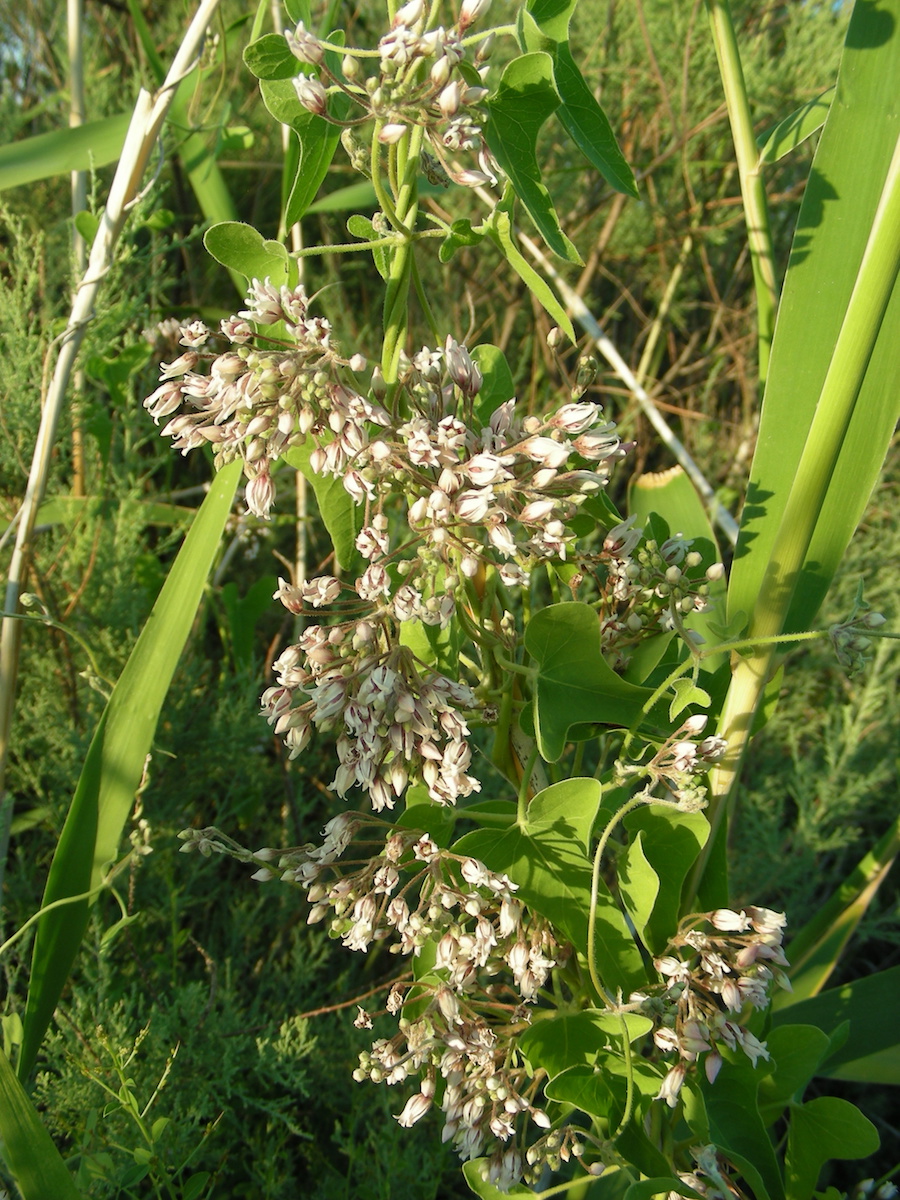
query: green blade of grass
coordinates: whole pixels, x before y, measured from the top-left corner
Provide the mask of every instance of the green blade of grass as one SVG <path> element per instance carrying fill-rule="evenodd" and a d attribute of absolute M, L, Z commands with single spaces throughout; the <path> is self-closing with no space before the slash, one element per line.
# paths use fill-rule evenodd
<path fill-rule="evenodd" d="M 119 159 L 131 117 L 131 111 L 111 117 L 86 123 L 79 127 L 61 129 L 22 139 L 0 147 L 0 190 L 21 186 L 60 174 L 105 166 Z"/>
<path fill-rule="evenodd" d="M 785 1008 L 818 994 L 826 984 L 838 962 L 843 950 L 891 868 L 900 849 L 900 817 L 898 816 L 874 848 L 861 861 L 837 890 L 790 942 L 788 953 L 791 965 L 788 972 L 794 991 L 778 993 L 774 1003 L 776 1008 Z"/>
<path fill-rule="evenodd" d="M 42 906 L 97 889 L 102 884 L 105 868 L 116 858 L 122 831 L 139 785 L 168 687 L 182 652 L 230 509 L 241 467 L 237 461 L 224 468 L 214 480 L 99 722 L 52 862 Z M 18 1072 L 21 1079 L 29 1074 L 76 955 L 88 920 L 89 902 L 81 898 L 42 915 L 36 936 Z"/>
<path fill-rule="evenodd" d="M 24 1200 L 82 1200 L 65 1163 L 15 1074 L 5 1054 L 0 1049 L 0 1135 L 2 1139 L 4 1155 Z"/>

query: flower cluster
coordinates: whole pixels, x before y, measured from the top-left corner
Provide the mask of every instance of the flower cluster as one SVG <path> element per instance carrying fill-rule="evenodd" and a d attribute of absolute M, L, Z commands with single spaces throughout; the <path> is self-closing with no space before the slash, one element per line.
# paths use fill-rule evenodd
<path fill-rule="evenodd" d="M 712 765 L 720 760 L 727 749 L 727 742 L 714 734 L 696 741 L 705 728 L 708 717 L 704 714 L 694 714 L 686 719 L 665 741 L 646 764 L 620 767 L 623 780 L 634 774 L 646 776 L 649 781 L 642 796 L 649 803 L 672 803 L 684 811 L 697 811 L 705 805 L 706 791 L 701 779 Z M 654 790 L 660 783 L 667 794 L 659 797 Z"/>
<path fill-rule="evenodd" d="M 439 847 L 427 833 L 393 826 L 365 814 L 343 813 L 326 824 L 323 843 L 282 851 L 266 848 L 251 853 L 214 829 L 182 831 L 183 850 L 227 854 L 256 867 L 255 880 L 279 879 L 304 888 L 311 906 L 308 921 L 314 923 L 329 917 L 330 933 L 351 950 L 366 951 L 374 942 L 392 938 L 391 952 L 416 958 L 428 942 L 436 946 L 433 968 L 412 985 L 394 984 L 383 1011 L 400 1021 L 393 1038 L 378 1038 L 362 1056 L 353 1078 L 392 1085 L 418 1078 L 419 1090 L 409 1099 L 396 1119 L 410 1127 L 432 1107 L 442 1079 L 439 1103 L 444 1115 L 444 1134 L 465 1161 L 487 1154 L 486 1177 L 504 1190 L 523 1177 L 536 1181 L 543 1167 L 582 1154 L 583 1146 L 573 1129 L 554 1129 L 538 1101 L 539 1083 L 516 1053 L 515 1040 L 529 1022 L 529 1012 L 552 970 L 570 951 L 557 940 L 548 922 L 530 912 L 516 897 L 517 886 L 505 875 L 489 871 L 480 861 Z M 363 861 L 341 862 L 349 846 L 372 846 L 387 834 L 380 851 Z M 356 1026 L 371 1029 L 376 1014 L 359 1007 Z M 543 1132 L 534 1141 L 532 1126 Z"/>
<path fill-rule="evenodd" d="M 478 781 L 467 773 L 472 753 L 466 740 L 470 731 L 462 712 L 475 708 L 475 693 L 467 686 L 418 665 L 410 649 L 391 644 L 387 621 L 377 616 L 328 626 L 312 625 L 305 629 L 298 643 L 287 648 L 274 664 L 278 683 L 262 693 L 262 712 L 278 734 L 283 734 L 292 759 L 307 745 L 313 728 L 338 731 L 337 750 L 340 764 L 332 786 L 342 797 L 357 784 L 367 792 L 374 810 L 390 809 L 409 784 L 425 784 L 433 801 L 448 805 L 480 788 Z M 340 583 L 332 577 L 322 577 L 301 589 L 282 582 L 277 596 L 290 608 L 306 599 L 340 592 Z"/>
<path fill-rule="evenodd" d="M 299 74 L 293 82 L 300 102 L 310 111 L 344 126 L 350 140 L 348 147 L 354 165 L 367 173 L 367 155 L 352 130 L 361 120 L 357 117 L 342 121 L 328 111 L 328 92 L 340 92 L 376 122 L 378 141 L 385 146 L 396 143 L 413 127 L 423 128 L 432 152 L 423 154 L 423 167 L 434 180 L 445 185 L 452 181 L 471 187 L 497 183 L 498 167 L 483 139 L 484 113 L 482 107 L 488 93 L 478 72 L 491 49 L 487 38 L 471 63 L 462 36 L 489 5 L 482 0 L 464 2 L 455 27 L 426 28 L 428 7 L 423 0 L 411 0 L 396 12 L 389 32 L 378 41 L 378 72 L 364 79 L 362 64 L 369 59 L 349 49 L 343 56 L 341 72 L 329 68 L 325 45 L 300 23 L 284 36 L 293 55 L 312 70 Z M 460 151 L 477 156 L 478 168 L 457 165 L 456 156 Z"/>
<path fill-rule="evenodd" d="M 665 983 L 629 997 L 632 1004 L 655 1021 L 653 1040 L 661 1052 L 678 1054 L 678 1061 L 669 1069 L 656 1098 L 675 1108 L 683 1082 L 703 1054 L 706 1077 L 713 1083 L 722 1064 L 721 1047 L 743 1051 L 754 1065 L 760 1057 L 768 1058 L 767 1048 L 741 1021 L 744 1010 L 762 1010 L 768 1006 L 770 986 L 791 987 L 782 968 L 788 965 L 782 950 L 782 933 L 786 922 L 785 915 L 752 905 L 739 911 L 721 909 L 684 919 L 666 954 L 653 961 Z"/>
<path fill-rule="evenodd" d="M 330 465 L 346 462 L 346 443 L 358 428 L 389 421 L 386 412 L 347 386 L 346 375 L 365 369 L 366 361 L 360 354 L 344 360 L 332 344 L 330 322 L 308 314 L 309 301 L 302 286 L 291 288 L 253 279 L 247 299 L 247 308 L 222 321 L 218 336 L 198 320 L 180 328 L 180 343 L 187 348 L 174 362 L 161 364 L 160 385 L 143 403 L 156 422 L 171 416 L 163 431 L 183 453 L 206 444 L 214 446 L 217 467 L 241 457 L 248 482 L 246 497 L 249 509 L 258 517 L 267 518 L 275 497 L 271 466 L 291 448 L 304 445 L 309 435 L 329 443 Z M 281 336 L 265 336 L 260 330 L 277 325 Z M 224 342 L 224 351 L 215 353 L 215 343 Z M 178 412 L 184 403 L 194 412 Z"/>

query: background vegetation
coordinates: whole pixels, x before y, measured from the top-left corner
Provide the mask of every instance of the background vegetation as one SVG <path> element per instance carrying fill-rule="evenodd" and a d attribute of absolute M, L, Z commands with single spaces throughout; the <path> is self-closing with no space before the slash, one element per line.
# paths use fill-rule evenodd
<path fill-rule="evenodd" d="M 318 927 L 309 929 L 298 897 L 228 864 L 178 856 L 175 834 L 186 825 L 211 823 L 232 831 L 245 845 L 303 843 L 322 823 L 333 757 L 322 741 L 290 768 L 255 710 L 268 666 L 291 632 L 269 596 L 303 541 L 311 575 L 326 548 L 313 523 L 298 519 L 286 503 L 270 527 L 238 513 L 224 542 L 212 583 L 172 689 L 141 794 L 135 800 L 133 836 L 151 851 L 95 906 L 88 943 L 45 1043 L 35 1097 L 58 1146 L 79 1170 L 78 1184 L 87 1196 L 178 1195 L 182 1166 L 211 1174 L 212 1195 L 284 1200 L 468 1195 L 451 1154 L 392 1122 L 384 1091 L 351 1083 L 350 1071 L 367 1038 L 351 1028 L 352 1002 L 390 979 L 394 961 L 335 954 Z M 99 712 L 138 635 L 212 468 L 197 456 L 175 459 L 140 405 L 174 346 L 160 321 L 196 314 L 208 319 L 231 309 L 236 293 L 227 274 L 207 257 L 200 242 L 203 217 L 169 131 L 157 177 L 130 221 L 81 359 L 84 375 L 62 432 L 28 588 L 62 628 L 32 624 L 25 633 L 9 787 L 16 798 L 3 892 L 5 937 L 38 908 L 50 858 Z M 727 501 L 747 465 L 757 412 L 750 282 L 733 152 L 702 3 L 616 0 L 581 6 L 573 36 L 641 187 L 639 204 L 612 193 L 550 144 L 551 190 L 586 263 L 570 280 Z M 803 650 L 811 669 L 794 672 L 774 720 L 755 744 L 732 851 L 736 893 L 785 910 L 796 927 L 814 912 L 867 846 L 885 828 L 898 792 L 898 657 L 884 642 L 867 674 L 849 679 L 822 649 Z M 45 351 L 66 316 L 73 286 L 71 195 L 62 175 L 0 193 L 0 520 L 14 518 L 26 477 L 39 411 Z M 239 218 L 278 233 L 281 143 L 239 58 L 250 20 L 242 5 L 224 5 L 218 46 L 212 51 L 187 116 L 212 150 Z M 823 89 L 834 79 L 846 14 L 840 6 L 763 1 L 734 5 L 759 130 Z M 0 144 L 63 127 L 68 117 L 65 17 L 61 7 L 44 0 L 10 6 L 0 15 Z M 493 340 L 517 366 L 520 396 L 533 395 L 557 369 L 545 351 L 547 322 L 499 260 L 469 259 L 428 291 L 440 297 L 451 328 L 469 330 L 468 343 Z M 122 6 L 89 2 L 85 12 L 87 119 L 128 109 L 140 83 L 152 77 L 133 14 Z M 896 565 L 900 561 L 896 452 L 824 615 L 825 620 L 848 612 L 860 577 L 868 600 L 895 622 Z M 321 303 L 345 348 L 367 350 L 370 312 L 377 323 L 371 267 L 362 257 L 341 265 L 340 289 L 326 290 Z M 848 976 L 900 961 L 897 888 L 889 883 L 856 938 Z M 595 393 L 636 444 L 631 470 L 660 469 L 672 464 L 613 375 L 600 376 Z M 811 147 L 783 160 L 772 192 L 775 239 L 782 264 Z M 4 985 L 3 1034 L 8 1049 L 24 998 L 29 946 L 21 942 L 0 961 Z M 303 220 L 306 241 L 345 240 L 339 191 L 352 177 L 337 166 L 325 182 L 333 200 Z M 144 11 L 162 61 L 169 61 L 190 11 L 182 2 L 158 3 Z M 884 1170 L 899 1154 L 888 1111 L 865 1110 L 880 1126 Z M 308 264 L 308 291 L 334 283 L 336 268 L 328 258 Z M 169 1118 L 149 1149 L 133 1114 L 148 1105 L 148 1119 Z M 98 168 L 89 184 L 89 211 L 102 201 L 112 168 Z"/>

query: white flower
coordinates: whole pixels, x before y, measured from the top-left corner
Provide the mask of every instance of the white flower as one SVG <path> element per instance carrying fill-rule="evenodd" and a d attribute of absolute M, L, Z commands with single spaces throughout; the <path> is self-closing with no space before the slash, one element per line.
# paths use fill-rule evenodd
<path fill-rule="evenodd" d="M 599 411 L 599 406 L 589 402 L 564 404 L 551 420 L 551 424 L 569 434 L 576 435 L 591 427 Z"/>
<path fill-rule="evenodd" d="M 464 465 L 464 469 L 473 483 L 478 487 L 485 487 L 512 478 L 511 473 L 506 470 L 500 458 L 494 455 L 485 453 L 474 456 L 469 462 Z"/>
<path fill-rule="evenodd" d="M 432 1098 L 421 1092 L 410 1097 L 401 1113 L 395 1118 L 402 1127 L 409 1128 L 424 1116 L 431 1106 Z"/>
<path fill-rule="evenodd" d="M 407 133 L 407 126 L 400 123 L 386 123 L 378 133 L 378 140 L 384 144 L 395 144 Z"/>
<path fill-rule="evenodd" d="M 570 451 L 568 444 L 558 442 L 551 438 L 543 436 L 536 436 L 526 439 L 521 445 L 521 451 L 529 458 L 547 468 L 557 469 L 563 465 L 568 458 Z"/>
<path fill-rule="evenodd" d="M 670 1069 L 654 1099 L 664 1099 L 670 1108 L 676 1108 L 678 1101 L 678 1097 L 685 1078 L 685 1066 L 677 1064 Z"/>

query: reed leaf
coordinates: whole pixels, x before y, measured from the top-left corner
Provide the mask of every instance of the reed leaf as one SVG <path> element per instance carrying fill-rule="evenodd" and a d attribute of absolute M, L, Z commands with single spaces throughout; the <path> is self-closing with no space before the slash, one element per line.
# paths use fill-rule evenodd
<path fill-rule="evenodd" d="M 14 1176 L 23 1200 L 81 1200 L 81 1194 L 75 1187 L 71 1174 L 23 1088 L 4 1053 L 0 1049 L 0 1136 L 6 1161 Z"/>
<path fill-rule="evenodd" d="M 168 687 L 185 645 L 230 509 L 240 472 L 240 462 L 234 462 L 219 472 L 201 506 L 159 596 L 111 696 L 94 735 L 50 869 L 42 906 L 95 891 L 102 886 L 107 867 L 117 857 L 122 831 L 140 783 Z M 37 926 L 18 1074 L 24 1080 L 32 1069 L 40 1045 L 75 958 L 88 920 L 89 900 L 81 897 L 42 915 Z"/>

